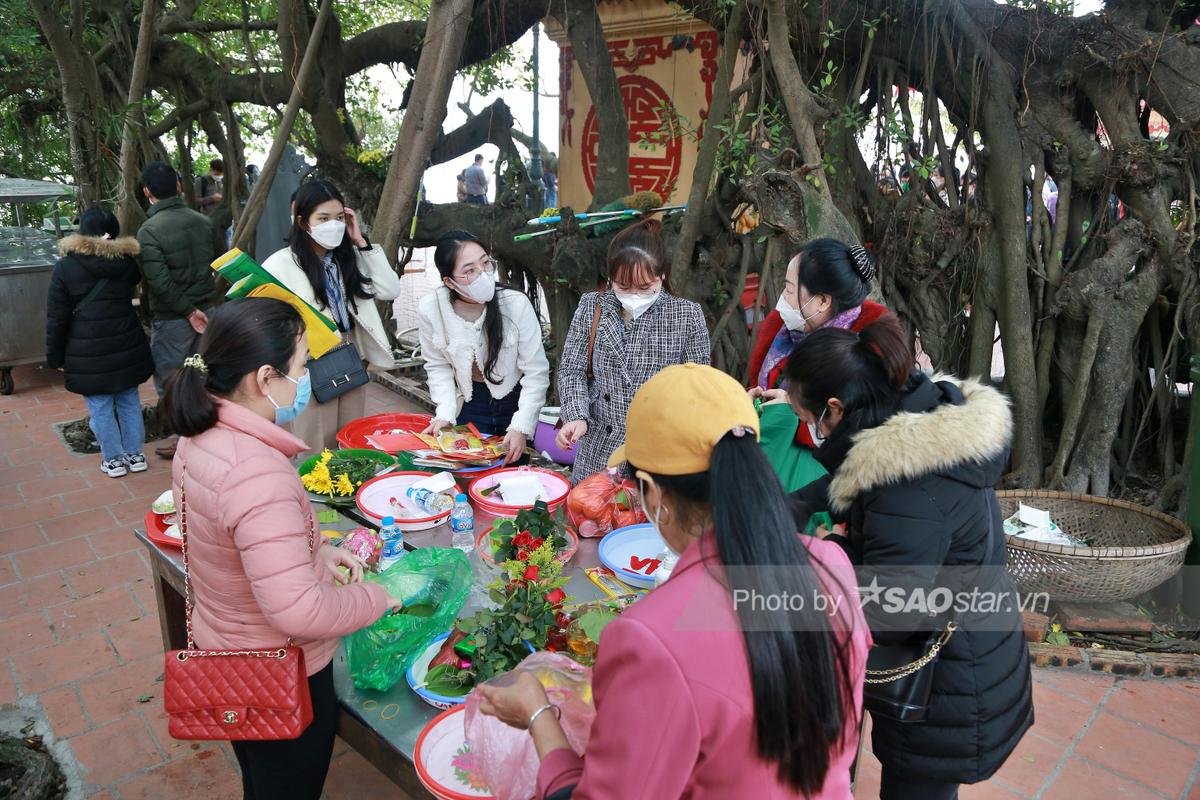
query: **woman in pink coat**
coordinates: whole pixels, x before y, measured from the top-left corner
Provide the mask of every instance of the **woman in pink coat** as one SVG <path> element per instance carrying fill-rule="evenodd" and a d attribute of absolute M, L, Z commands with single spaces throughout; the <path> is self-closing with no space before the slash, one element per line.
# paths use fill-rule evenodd
<path fill-rule="evenodd" d="M 541 684 L 527 672 L 478 687 L 482 712 L 530 732 L 541 761 L 536 797 L 605 800 L 620 798 L 812 798 L 818 800 L 850 800 L 850 769 L 857 752 L 864 669 L 871 638 L 859 605 L 853 569 L 840 548 L 800 535 L 781 486 L 757 441 L 758 419 L 750 399 L 735 379 L 708 366 L 685 364 L 665 368 L 641 387 L 628 407 L 626 444 L 613 453 L 609 464 L 626 462 L 641 484 L 644 508 L 671 550 L 680 554 L 668 580 L 632 606 L 603 630 L 593 677 L 596 715 L 583 757 L 572 752 Z"/>
<path fill-rule="evenodd" d="M 313 722 L 298 739 L 282 741 L 234 741 L 232 745 L 242 770 L 246 800 L 320 798 L 332 751 L 336 711 L 331 662 L 339 638 L 368 625 L 399 605 L 380 585 L 361 583 L 363 563 L 347 551 L 325 543 L 317 532 L 310 503 L 290 459 L 307 448 L 305 443 L 280 427 L 295 418 L 308 400 L 307 339 L 301 318 L 290 305 L 270 298 L 229 302 L 212 314 L 197 354 L 190 356 L 168 384 L 164 402 L 172 428 L 181 435 L 173 465 L 173 490 L 178 510 L 186 503 L 189 571 L 194 597 L 192 618 L 195 644 L 202 649 L 270 649 L 291 641 L 304 650 L 314 714 Z M 338 567 L 350 569 L 344 580 Z"/>

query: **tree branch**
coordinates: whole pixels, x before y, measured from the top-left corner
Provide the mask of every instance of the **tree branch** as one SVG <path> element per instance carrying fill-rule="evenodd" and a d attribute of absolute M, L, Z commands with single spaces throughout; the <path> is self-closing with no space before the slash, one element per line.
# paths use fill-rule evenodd
<path fill-rule="evenodd" d="M 145 128 L 145 113 L 142 102 L 144 98 L 157 9 L 157 0 L 143 0 L 137 42 L 135 50 L 127 99 L 120 154 L 119 219 L 123 230 L 132 230 L 141 212 L 135 194 L 137 183 L 138 128 Z"/>
<path fill-rule="evenodd" d="M 315 72 L 318 52 L 321 48 L 322 34 L 331 14 L 332 0 L 322 0 L 310 37 L 298 70 L 296 82 L 293 87 L 284 115 L 259 178 L 238 221 L 235 232 L 233 246 L 242 249 L 247 247 L 265 208 L 268 195 L 277 169 L 300 109 L 304 94 Z"/>
<path fill-rule="evenodd" d="M 784 0 L 767 0 L 766 5 L 768 16 L 768 40 L 777 43 L 775 47 L 768 47 L 768 53 L 799 148 L 806 165 L 821 165 L 822 153 L 816 137 L 816 130 L 829 115 L 822 107 L 805 83 L 791 48 L 790 28 Z M 828 182 L 821 174 L 818 189 L 826 198 L 830 198 Z"/>
<path fill-rule="evenodd" d="M 241 31 L 266 31 L 275 30 L 277 26 L 277 20 L 266 20 L 245 22 L 241 21 L 211 20 L 188 20 L 178 19 L 173 16 L 162 23 L 158 30 L 158 34 L 167 35 L 189 33 L 207 33 Z"/>
<path fill-rule="evenodd" d="M 445 117 L 448 97 L 455 74 L 455 66 L 459 63 L 471 18 L 471 0 L 434 0 L 430 13 L 429 36 L 424 44 L 413 83 L 412 99 L 401 123 L 394 153 L 404 152 L 404 158 L 392 158 L 376 217 L 376 235 L 389 259 L 394 264 L 403 233 L 413 215 L 420 181 Z"/>
<path fill-rule="evenodd" d="M 721 56 L 715 80 L 715 90 L 699 147 L 688 199 L 688 209 L 684 217 L 671 261 L 678 285 L 685 294 L 690 294 L 689 279 L 693 253 L 700 228 L 702 215 L 707 211 L 705 201 L 714 172 L 722 136 L 721 127 L 729 115 L 732 77 L 740 40 L 744 8 L 743 4 L 739 3 L 734 6 L 726 25 Z"/>
<path fill-rule="evenodd" d="M 595 4 L 589 0 L 564 0 L 561 6 L 557 6 L 550 12 L 566 31 L 597 115 L 599 138 L 595 185 L 592 206 L 597 207 L 631 193 L 628 165 L 629 159 L 629 127 L 624 104 Z"/>

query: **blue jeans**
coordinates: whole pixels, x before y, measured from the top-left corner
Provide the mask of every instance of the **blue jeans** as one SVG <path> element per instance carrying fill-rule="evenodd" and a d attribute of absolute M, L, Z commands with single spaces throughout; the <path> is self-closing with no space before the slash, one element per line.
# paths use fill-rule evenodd
<path fill-rule="evenodd" d="M 90 418 L 90 426 L 99 443 L 104 460 L 115 460 L 126 454 L 142 454 L 145 432 L 141 406 L 137 386 L 116 394 L 85 396 Z"/>

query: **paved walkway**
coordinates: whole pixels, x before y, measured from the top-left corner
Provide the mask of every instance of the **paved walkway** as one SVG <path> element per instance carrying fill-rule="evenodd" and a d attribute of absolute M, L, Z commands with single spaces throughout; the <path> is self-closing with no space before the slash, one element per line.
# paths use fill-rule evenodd
<path fill-rule="evenodd" d="M 83 796 L 115 800 L 221 798 L 239 796 L 237 766 L 227 746 L 171 740 L 161 708 L 161 642 L 147 560 L 132 535 L 152 499 L 169 485 L 167 464 L 151 455 L 150 471 L 113 480 L 99 472 L 99 456 L 72 455 L 58 438 L 52 424 L 84 416 L 83 398 L 65 392 L 57 372 L 27 367 L 15 370 L 17 393 L 0 399 L 0 704 L 39 702 L 59 747 L 76 762 Z M 1038 670 L 1035 674 L 1036 727 L 994 780 L 962 791 L 964 800 L 1080 797 L 1200 800 L 1200 684 L 1191 681 L 1129 680 L 1066 671 Z M 325 794 L 326 798 L 403 798 L 390 781 L 339 742 Z M 878 762 L 868 756 L 862 767 L 858 798 L 878 797 Z M 404 403 L 372 383 L 367 412 L 395 409 Z M 142 397 L 151 401 L 154 392 L 146 385 Z"/>

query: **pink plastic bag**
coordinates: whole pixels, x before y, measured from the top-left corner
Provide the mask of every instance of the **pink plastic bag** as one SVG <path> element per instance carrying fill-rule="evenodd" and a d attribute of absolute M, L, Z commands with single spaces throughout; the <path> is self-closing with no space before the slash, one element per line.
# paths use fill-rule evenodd
<path fill-rule="evenodd" d="M 535 794 L 539 760 L 531 737 L 527 731 L 513 728 L 494 718 L 480 713 L 478 696 L 474 692 L 466 699 L 465 728 L 467 742 L 476 760 L 476 771 L 486 780 L 496 800 L 527 800 Z M 549 700 L 561 708 L 561 724 L 571 748 L 580 755 L 586 747 L 595 713 L 592 697 L 590 669 L 559 653 L 539 652 L 526 657 L 513 671 L 532 671 L 546 689 Z"/>

